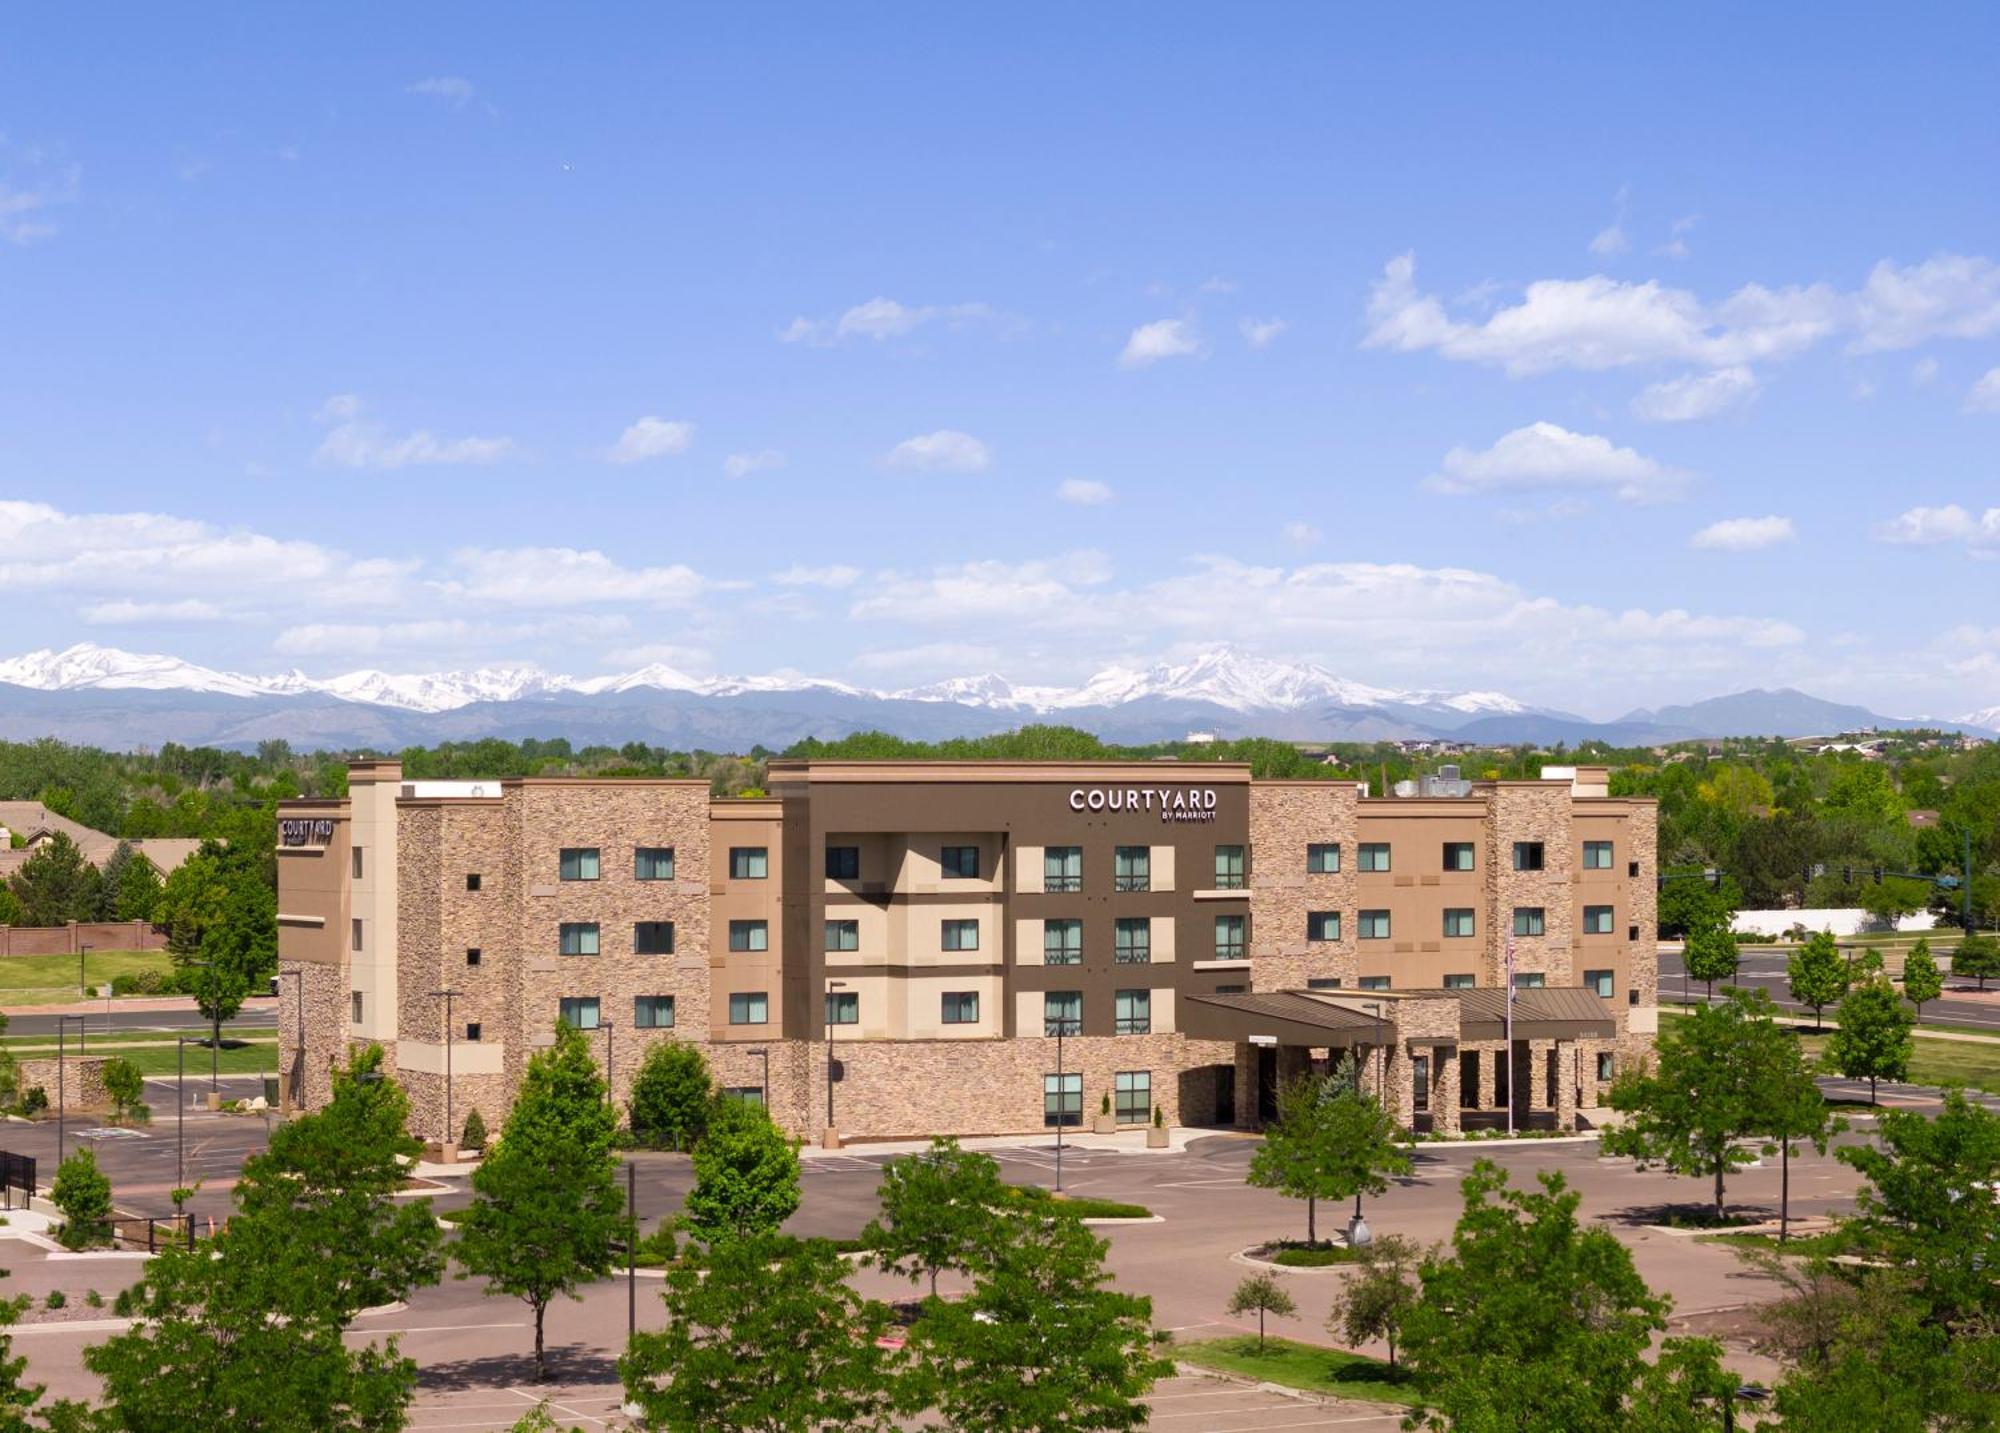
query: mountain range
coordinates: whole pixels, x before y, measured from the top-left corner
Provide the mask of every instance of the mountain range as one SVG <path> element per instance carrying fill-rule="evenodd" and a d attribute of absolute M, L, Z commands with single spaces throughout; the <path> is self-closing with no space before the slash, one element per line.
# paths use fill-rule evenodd
<path fill-rule="evenodd" d="M 1180 661 L 1108 667 L 1076 687 L 1021 685 L 989 672 L 888 692 L 793 673 L 699 678 L 658 663 L 623 674 L 579 678 L 518 666 L 416 674 L 361 670 L 319 679 L 298 671 L 264 677 L 216 670 L 169 656 L 82 644 L 0 660 L 0 735 L 17 740 L 46 735 L 119 749 L 174 741 L 235 747 L 282 737 L 301 749 L 404 746 L 485 737 L 566 737 L 577 743 L 646 743 L 738 751 L 875 728 L 926 741 L 981 734 L 1044 719 L 1080 726 L 1114 742 L 1178 740 L 1193 731 L 1296 740 L 1444 739 L 1499 744 L 1599 739 L 1626 746 L 1721 735 L 1798 735 L 1938 725 L 1986 734 L 2000 722 L 2000 707 L 1950 721 L 1892 718 L 1789 690 L 1747 692 L 1596 721 L 1489 691 L 1407 691 L 1368 686 L 1312 664 L 1273 661 L 1223 646 Z"/>

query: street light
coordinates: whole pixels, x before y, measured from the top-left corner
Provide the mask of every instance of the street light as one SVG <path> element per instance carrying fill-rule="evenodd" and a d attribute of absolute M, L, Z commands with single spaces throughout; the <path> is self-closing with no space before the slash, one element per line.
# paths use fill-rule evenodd
<path fill-rule="evenodd" d="M 1063 1134 L 1067 1118 L 1064 1061 L 1064 1038 L 1068 1030 L 1069 1018 L 1059 1014 L 1056 1018 L 1056 1032 L 1058 1059 L 1056 1102 L 1055 1192 L 1060 1193 L 1062 1189 L 1062 1158 L 1064 1145 Z M 1081 1090 L 1079 1096 L 1079 1117 L 1081 1109 Z"/>
<path fill-rule="evenodd" d="M 287 1101 L 293 1098 L 293 1087 L 296 1083 L 296 1098 L 303 1105 L 306 1043 L 303 979 L 303 968 L 299 967 L 289 971 L 279 970 L 273 978 L 273 995 L 281 995 L 281 981 L 289 976 L 297 981 L 298 1013 L 295 1056 L 293 1065 L 296 1081 L 288 1077 L 285 1087 Z"/>
<path fill-rule="evenodd" d="M 212 1056 L 211 1095 L 219 1098 L 219 1056 L 220 1036 L 219 1001 L 215 998 L 219 993 L 212 984 L 216 971 L 215 961 L 188 961 L 189 967 L 205 969 L 211 972 L 210 996 L 212 1031 L 211 1052 Z"/>
<path fill-rule="evenodd" d="M 188 1044 L 201 1044 L 199 1037 L 177 1037 L 177 1189 L 186 1188 L 184 1164 L 184 1124 L 186 1104 L 185 1097 L 185 1049 Z"/>
<path fill-rule="evenodd" d="M 80 941 L 78 950 L 79 962 L 79 992 L 80 998 L 87 998 L 88 992 L 86 981 L 85 962 L 87 954 L 94 947 L 89 943 Z"/>
<path fill-rule="evenodd" d="M 62 1164 L 66 1117 L 66 1091 L 65 1036 L 68 1020 L 77 1020 L 79 1028 L 80 1053 L 82 1049 L 84 1015 L 79 1014 L 58 1016 L 58 1078 L 59 1086 L 58 1109 L 58 1139 L 57 1160 L 58 1166 Z"/>
<path fill-rule="evenodd" d="M 847 988 L 845 981 L 829 980 L 826 984 L 825 1007 L 827 1062 L 827 1109 L 826 1126 L 829 1133 L 834 1132 L 834 1100 L 835 1066 L 833 1046 L 834 1005 L 833 992 Z"/>
<path fill-rule="evenodd" d="M 453 1116 L 452 1092 L 453 1088 L 452 1070 L 453 1000 L 462 993 L 450 988 L 431 992 L 432 998 L 442 998 L 445 1002 L 444 1022 L 445 1072 L 445 1126 L 440 1142 L 441 1147 L 453 1143 L 455 1127 Z M 301 1046 L 303 1049 L 303 1026 L 301 1022 Z"/>

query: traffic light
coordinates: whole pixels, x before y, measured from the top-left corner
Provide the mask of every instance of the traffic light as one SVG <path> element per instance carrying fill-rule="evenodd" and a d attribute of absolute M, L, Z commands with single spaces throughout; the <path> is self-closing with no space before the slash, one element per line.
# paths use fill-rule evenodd
<path fill-rule="evenodd" d="M 1853 873 L 1851 867 L 1843 867 L 1841 871 L 1842 881 L 1843 885 L 1851 885 L 1853 881 Z"/>
<path fill-rule="evenodd" d="M 1872 868 L 1872 879 L 1874 883 L 1879 884 L 1882 882 L 1884 875 L 1884 868 L 1878 865 Z"/>

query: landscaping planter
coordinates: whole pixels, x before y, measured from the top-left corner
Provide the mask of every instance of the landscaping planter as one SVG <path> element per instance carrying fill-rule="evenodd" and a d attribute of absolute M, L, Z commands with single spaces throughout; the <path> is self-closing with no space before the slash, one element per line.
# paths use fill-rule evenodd
<path fill-rule="evenodd" d="M 1149 1127 L 1146 1132 L 1146 1146 L 1150 1149 L 1164 1149 L 1169 1147 L 1169 1130 L 1163 1127 Z"/>
<path fill-rule="evenodd" d="M 1115 1115 L 1106 1115 L 1100 1114 L 1093 1118 L 1092 1132 L 1098 1134 L 1114 1134 L 1118 1132 L 1119 1126 Z"/>

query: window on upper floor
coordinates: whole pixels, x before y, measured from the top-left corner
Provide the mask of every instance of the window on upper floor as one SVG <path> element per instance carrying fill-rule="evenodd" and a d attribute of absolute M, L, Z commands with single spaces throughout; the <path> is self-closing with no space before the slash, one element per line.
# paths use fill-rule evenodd
<path fill-rule="evenodd" d="M 977 991 L 945 992 L 941 995 L 941 1024 L 968 1024 L 977 1023 L 979 1019 L 979 996 Z"/>
<path fill-rule="evenodd" d="M 1308 874 L 1330 874 L 1339 873 L 1341 869 L 1341 846 L 1337 843 L 1314 843 L 1307 846 L 1306 870 Z"/>
<path fill-rule="evenodd" d="M 1583 985 L 1601 998 L 1612 999 L 1615 995 L 1615 972 L 1611 970 L 1585 970 L 1582 977 Z"/>
<path fill-rule="evenodd" d="M 1615 914 L 1614 907 L 1607 905 L 1591 905 L 1583 907 L 1582 918 L 1583 934 L 1609 935 L 1615 933 Z"/>
<path fill-rule="evenodd" d="M 1476 987 L 1476 977 L 1472 974 L 1446 974 L 1443 979 L 1443 989 L 1470 989 Z"/>
<path fill-rule="evenodd" d="M 1114 957 L 1117 964 L 1150 964 L 1151 952 L 1151 920 L 1146 917 L 1119 917 L 1114 922 Z"/>
<path fill-rule="evenodd" d="M 1365 842 L 1358 846 L 1357 869 L 1362 872 L 1389 872 L 1391 868 L 1391 847 L 1389 843 Z"/>
<path fill-rule="evenodd" d="M 1044 965 L 1072 965 L 1080 962 L 1082 946 L 1082 921 L 1077 919 L 1043 921 Z"/>
<path fill-rule="evenodd" d="M 728 947 L 731 952 L 763 952 L 768 950 L 768 923 L 764 920 L 730 920 L 728 927 Z"/>
<path fill-rule="evenodd" d="M 1335 910 L 1308 912 L 1306 919 L 1306 939 L 1310 942 L 1336 942 L 1342 939 L 1341 926 L 1341 912 Z"/>
<path fill-rule="evenodd" d="M 1584 869 L 1595 870 L 1608 870 L 1614 867 L 1614 849 L 1612 841 L 1584 841 L 1582 851 L 1582 864 Z"/>
<path fill-rule="evenodd" d="M 670 921 L 646 921 L 634 923 L 634 953 L 640 955 L 670 955 L 674 953 L 674 923 Z"/>
<path fill-rule="evenodd" d="M 1143 892 L 1150 890 L 1150 848 L 1145 846 L 1118 846 L 1114 852 L 1114 890 L 1124 892 Z"/>
<path fill-rule="evenodd" d="M 1369 940 L 1390 938 L 1391 930 L 1391 916 L 1389 910 L 1376 909 L 1372 910 L 1362 910 L 1357 913 L 1357 934 L 1360 939 Z"/>
<path fill-rule="evenodd" d="M 1446 908 L 1443 913 L 1443 935 L 1448 938 L 1462 938 L 1473 937 L 1476 932 L 1476 920 L 1474 908 Z"/>
<path fill-rule="evenodd" d="M 599 848 L 562 848 L 559 853 L 559 879 L 563 881 L 596 881 L 600 875 Z"/>
<path fill-rule="evenodd" d="M 482 1023 L 474 1021 L 465 1023 L 463 1039 L 469 1042 L 480 1042 L 482 1035 Z"/>
<path fill-rule="evenodd" d="M 1537 937 L 1545 935 L 1545 910 L 1541 907 L 1523 907 L 1514 907 L 1512 915 L 1512 931 L 1515 936 L 1524 937 Z"/>
<path fill-rule="evenodd" d="M 669 881 L 675 879 L 675 852 L 673 847 L 636 847 L 634 855 L 634 878 L 640 881 Z"/>
<path fill-rule="evenodd" d="M 1082 890 L 1082 848 L 1075 846 L 1051 846 L 1044 850 L 1044 891 L 1056 893 L 1072 893 Z"/>
<path fill-rule="evenodd" d="M 1515 871 L 1542 871 L 1545 867 L 1545 852 L 1544 843 L 1537 841 L 1522 841 L 1513 843 L 1512 865 Z"/>
<path fill-rule="evenodd" d="M 359 846 L 351 847 L 351 877 L 356 880 L 363 878 L 364 868 L 363 848 Z"/>
<path fill-rule="evenodd" d="M 854 1025 L 859 1023 L 859 992 L 831 990 L 825 993 L 825 1023 L 829 1025 Z"/>
<path fill-rule="evenodd" d="M 1218 845 L 1214 852 L 1214 889 L 1223 890 L 1243 889 L 1245 883 L 1245 848 L 1240 845 Z"/>
<path fill-rule="evenodd" d="M 559 925 L 559 954 L 566 956 L 594 956 L 599 954 L 599 926 L 596 922 L 584 923 L 563 923 Z"/>
<path fill-rule="evenodd" d="M 832 919 L 824 921 L 824 950 L 828 952 L 849 952 L 858 951 L 859 941 L 859 921 L 852 919 Z"/>
<path fill-rule="evenodd" d="M 765 879 L 768 875 L 768 849 L 764 847 L 731 847 L 729 854 L 731 879 Z"/>
<path fill-rule="evenodd" d="M 976 879 L 979 875 L 979 848 L 975 845 L 952 845 L 941 848 L 940 864 L 943 877 L 958 879 Z"/>
<path fill-rule="evenodd" d="M 481 948 L 466 948 L 465 953 L 465 962 L 468 967 L 476 967 L 480 966 L 482 958 Z"/>
<path fill-rule="evenodd" d="M 979 922 L 975 919 L 947 919 L 940 922 L 940 944 L 943 951 L 975 951 L 979 949 Z"/>
<path fill-rule="evenodd" d="M 1442 848 L 1442 870 L 1449 872 L 1469 872 L 1475 870 L 1475 845 L 1471 842 L 1445 842 Z"/>
<path fill-rule="evenodd" d="M 728 1022 L 732 1025 L 762 1025 L 768 1023 L 768 995 L 763 992 L 738 992 L 728 995 Z"/>
<path fill-rule="evenodd" d="M 1147 1034 L 1151 1032 L 1151 991 L 1147 989 L 1125 989 L 1114 992 L 1114 1033 L 1120 1035 Z"/>
<path fill-rule="evenodd" d="M 597 997 L 561 997 L 559 1001 L 559 1019 L 579 1031 L 594 1030 L 600 1028 L 600 1003 Z"/>
<path fill-rule="evenodd" d="M 1044 1024 L 1046 1036 L 1065 1035 L 1079 1035 L 1081 1028 L 1082 994 L 1076 991 L 1049 991 L 1044 993 Z"/>
<path fill-rule="evenodd" d="M 636 1029 L 660 1029 L 673 1028 L 675 1021 L 675 997 L 671 995 L 647 995 L 635 997 L 633 1023 Z"/>
<path fill-rule="evenodd" d="M 839 881 L 859 880 L 860 868 L 860 850 L 859 846 L 845 845 L 837 846 L 829 845 L 825 851 L 825 875 L 827 879 Z"/>
<path fill-rule="evenodd" d="M 351 918 L 351 951 L 360 952 L 364 949 L 364 924 L 362 918 Z"/>
<path fill-rule="evenodd" d="M 1239 915 L 1224 915 L 1215 917 L 1214 934 L 1214 959 L 1236 960 L 1246 958 L 1246 918 Z"/>

